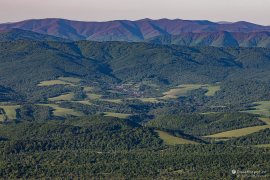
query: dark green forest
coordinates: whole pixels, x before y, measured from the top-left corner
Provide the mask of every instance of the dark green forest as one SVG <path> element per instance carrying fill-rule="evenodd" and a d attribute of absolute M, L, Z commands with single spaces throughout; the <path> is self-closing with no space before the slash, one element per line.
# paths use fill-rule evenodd
<path fill-rule="evenodd" d="M 236 177 L 230 173 L 232 169 L 246 170 L 244 169 L 255 170 L 259 167 L 262 173 L 261 176 L 265 176 L 270 169 L 269 162 L 270 153 L 269 149 L 263 149 L 245 146 L 238 146 L 226 144 L 213 144 L 189 145 L 167 146 L 159 139 L 157 134 L 150 128 L 143 127 L 132 122 L 113 118 L 107 118 L 96 116 L 91 117 L 61 121 L 51 121 L 35 123 L 31 122 L 13 123 L 6 126 L 1 126 L 0 136 L 1 156 L 0 174 L 2 178 L 59 178 L 63 177 L 76 178 L 118 178 L 116 179 L 143 178 L 186 178 L 199 177 L 201 178 L 228 179 Z"/>

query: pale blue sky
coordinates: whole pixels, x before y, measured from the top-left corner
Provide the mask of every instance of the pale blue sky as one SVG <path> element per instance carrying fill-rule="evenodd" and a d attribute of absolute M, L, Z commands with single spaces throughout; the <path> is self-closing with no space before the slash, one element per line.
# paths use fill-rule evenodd
<path fill-rule="evenodd" d="M 207 19 L 213 21 L 229 21 L 233 22 L 243 20 L 266 25 L 270 25 L 270 0 L 0 0 L 0 22 L 12 22 L 27 19 L 52 18 L 52 17 L 86 21 L 104 21 L 118 19 L 124 19 L 135 20 L 145 18 L 151 18 L 155 19 L 164 18 L 174 19 L 203 20 Z"/>

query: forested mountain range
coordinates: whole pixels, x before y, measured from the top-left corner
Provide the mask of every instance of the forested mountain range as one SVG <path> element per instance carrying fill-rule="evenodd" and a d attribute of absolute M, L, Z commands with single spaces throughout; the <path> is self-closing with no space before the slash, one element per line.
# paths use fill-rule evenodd
<path fill-rule="evenodd" d="M 45 39 L 54 39 L 52 36 L 74 41 L 80 40 L 101 41 L 117 41 L 140 42 L 146 42 L 166 44 L 171 44 L 195 46 L 206 46 L 229 47 L 269 47 L 269 35 L 270 27 L 258 25 L 246 22 L 226 23 L 216 23 L 208 21 L 195 21 L 175 19 L 176 20 L 162 19 L 158 20 L 144 19 L 136 21 L 120 20 L 105 22 L 88 22 L 74 21 L 62 19 L 42 19 L 38 20 L 28 20 L 20 22 L 0 24 L 0 31 L 13 29 L 17 29 L 29 31 L 42 34 L 40 38 L 45 38 L 44 35 L 51 35 Z M 18 37 L 14 35 L 14 39 L 30 39 L 26 36 Z M 10 40 L 13 38 L 3 38 L 4 35 L 1 35 L 1 41 L 6 40 Z M 17 34 L 14 30 L 12 33 Z"/>
<path fill-rule="evenodd" d="M 266 80 L 270 77 L 268 72 L 270 65 L 270 50 L 261 48 L 226 48 L 204 47 L 170 46 L 166 46 L 143 43 L 111 42 L 91 42 L 87 41 L 75 42 L 52 42 L 30 41 L 16 41 L 14 42 L 4 42 L 0 43 L 0 65 L 1 84 L 9 88 L 15 89 L 24 93 L 36 89 L 37 84 L 42 81 L 56 79 L 57 77 L 70 76 L 94 81 L 100 84 L 132 82 L 138 82 L 146 80 L 165 85 L 176 85 L 188 83 L 213 83 L 223 81 L 227 81 L 246 80 L 250 79 L 257 80 Z"/>

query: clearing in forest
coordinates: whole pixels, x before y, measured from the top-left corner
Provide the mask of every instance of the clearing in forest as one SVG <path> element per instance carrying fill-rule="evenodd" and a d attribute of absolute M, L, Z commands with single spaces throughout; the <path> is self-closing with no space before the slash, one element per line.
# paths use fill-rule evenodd
<path fill-rule="evenodd" d="M 189 140 L 185 139 L 171 135 L 168 133 L 163 131 L 157 130 L 156 131 L 161 139 L 163 140 L 165 144 L 170 145 L 185 144 L 197 144 L 199 143 Z"/>
<path fill-rule="evenodd" d="M 74 93 L 67 93 L 69 94 L 65 94 L 55 97 L 47 99 L 50 101 L 71 101 L 74 97 Z"/>
<path fill-rule="evenodd" d="M 253 103 L 255 105 L 252 110 L 243 111 L 243 112 L 252 113 L 250 114 L 255 114 L 267 117 L 270 117 L 270 101 L 262 101 Z"/>
<path fill-rule="evenodd" d="M 259 131 L 267 128 L 270 128 L 270 125 L 265 125 L 263 126 L 256 126 L 244 128 L 233 130 L 223 132 L 211 135 L 206 136 L 204 137 L 213 138 L 231 138 L 245 136 Z"/>
<path fill-rule="evenodd" d="M 0 116 L 0 121 L 3 121 L 7 119 L 9 120 L 13 120 L 16 119 L 16 114 L 17 116 L 16 110 L 20 108 L 20 106 L 18 105 L 2 105 L 1 104 L 0 109 L 2 109 Z"/>
<path fill-rule="evenodd" d="M 47 86 L 60 85 L 64 85 L 77 86 L 74 84 L 77 84 L 81 82 L 81 79 L 72 77 L 59 77 L 59 78 L 55 80 L 51 80 L 43 81 L 38 84 L 38 86 Z"/>
<path fill-rule="evenodd" d="M 108 112 L 104 112 L 104 116 L 113 117 L 124 119 L 129 117 L 131 115 L 129 114 L 120 113 Z"/>
<path fill-rule="evenodd" d="M 208 91 L 204 94 L 207 96 L 214 96 L 216 92 L 218 92 L 220 90 L 220 86 L 219 85 L 215 85 L 205 84 L 204 85 L 200 84 L 185 84 L 183 85 L 177 86 L 177 88 L 170 89 L 169 91 L 162 93 L 165 95 L 159 99 L 163 99 L 165 100 L 170 99 L 175 99 L 182 96 L 189 96 L 187 95 L 191 92 L 189 91 L 197 90 L 203 88 L 201 89 L 205 89 Z"/>
<path fill-rule="evenodd" d="M 38 104 L 38 105 L 50 107 L 53 109 L 53 115 L 55 116 L 62 117 L 71 116 L 69 115 L 73 116 L 77 116 L 77 117 L 85 115 L 83 113 L 73 110 L 74 109 L 63 108 L 56 104 Z"/>

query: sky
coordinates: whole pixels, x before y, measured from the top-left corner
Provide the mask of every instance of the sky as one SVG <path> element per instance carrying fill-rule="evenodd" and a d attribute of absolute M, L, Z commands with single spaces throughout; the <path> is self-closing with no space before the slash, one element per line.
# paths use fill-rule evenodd
<path fill-rule="evenodd" d="M 125 19 L 130 20 L 136 20 L 145 18 L 158 19 L 164 18 L 173 19 L 198 20 L 210 20 L 215 22 L 224 21 L 232 22 L 241 21 L 247 21 L 264 25 L 270 25 L 270 0 L 0 0 L 0 23 L 10 22 L 14 22 L 29 19 L 54 18 L 63 18 L 72 20 L 91 21 L 98 21 L 121 20 Z"/>

